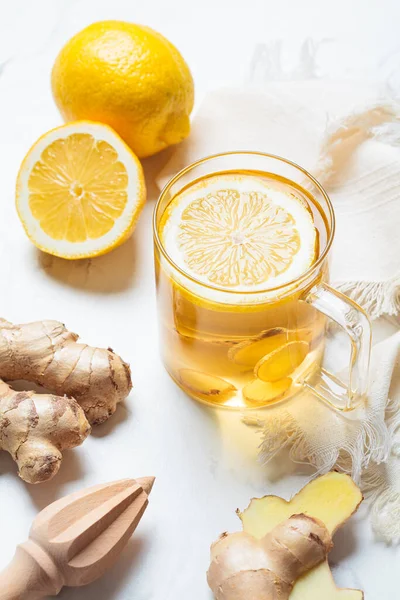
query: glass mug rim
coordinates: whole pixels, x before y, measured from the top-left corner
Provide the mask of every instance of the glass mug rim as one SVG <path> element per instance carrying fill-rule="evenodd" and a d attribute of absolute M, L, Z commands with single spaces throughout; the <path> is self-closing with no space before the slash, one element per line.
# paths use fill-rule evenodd
<path fill-rule="evenodd" d="M 307 280 L 316 272 L 327 256 L 331 248 L 335 233 L 336 222 L 335 215 L 332 203 L 327 193 L 321 184 L 305 169 L 296 163 L 290 160 L 277 155 L 256 151 L 229 151 L 206 156 L 190 164 L 182 169 L 173 177 L 167 182 L 161 191 L 155 206 L 153 214 L 153 232 L 154 240 L 158 250 L 173 269 L 179 272 L 182 276 L 205 289 L 217 290 L 223 294 L 232 294 L 243 295 L 243 291 L 227 289 L 205 283 L 189 274 L 175 263 L 166 250 L 160 238 L 158 231 L 158 224 L 157 220 L 159 208 L 166 195 L 175 183 L 185 175 L 199 166 L 215 159 L 232 156 L 256 156 L 274 160 L 292 167 L 304 174 L 315 186 L 323 196 L 328 208 L 328 215 L 330 219 L 330 230 L 325 247 L 318 259 L 303 273 L 298 277 L 275 287 L 244 292 L 246 296 L 258 295 L 263 293 L 278 292 L 290 288 L 294 286 L 299 287 L 303 281 Z M 327 212 L 323 207 L 324 214 Z"/>

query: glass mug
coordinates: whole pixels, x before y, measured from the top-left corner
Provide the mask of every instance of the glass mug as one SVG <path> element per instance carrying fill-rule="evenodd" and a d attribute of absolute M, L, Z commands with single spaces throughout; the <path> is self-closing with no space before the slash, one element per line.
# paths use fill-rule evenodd
<path fill-rule="evenodd" d="M 286 400 L 305 388 L 311 390 L 321 399 L 338 410 L 347 411 L 358 405 L 366 392 L 371 340 L 370 323 L 364 311 L 354 302 L 329 286 L 328 257 L 335 232 L 335 219 L 332 205 L 326 192 L 312 176 L 296 164 L 276 156 L 255 152 L 231 152 L 205 158 L 183 169 L 165 186 L 155 207 L 153 224 L 154 230 L 155 262 L 160 337 L 162 358 L 167 371 L 179 386 L 192 397 L 208 404 L 232 408 L 261 408 Z M 192 186 L 205 183 L 212 177 L 251 175 L 272 180 L 295 191 L 312 215 L 318 238 L 318 248 L 313 264 L 298 277 L 274 288 L 240 291 L 201 280 L 173 260 L 162 238 L 163 215 L 173 199 Z M 326 336 L 327 317 L 339 324 L 350 338 L 351 348 L 347 381 L 342 380 L 322 367 Z"/>

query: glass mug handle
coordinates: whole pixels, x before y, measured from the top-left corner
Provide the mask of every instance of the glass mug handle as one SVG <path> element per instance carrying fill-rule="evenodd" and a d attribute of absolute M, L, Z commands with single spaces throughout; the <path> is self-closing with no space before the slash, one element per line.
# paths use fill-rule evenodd
<path fill-rule="evenodd" d="M 371 326 L 368 318 L 364 311 L 354 302 L 346 296 L 324 283 L 320 283 L 311 289 L 303 300 L 334 321 L 343 328 L 350 338 L 351 346 L 349 369 L 349 380 L 348 385 L 321 367 L 321 381 L 315 387 L 305 380 L 304 385 L 310 389 L 321 399 L 336 409 L 343 411 L 348 411 L 353 409 L 361 402 L 367 391 L 370 354 L 371 348 Z"/>

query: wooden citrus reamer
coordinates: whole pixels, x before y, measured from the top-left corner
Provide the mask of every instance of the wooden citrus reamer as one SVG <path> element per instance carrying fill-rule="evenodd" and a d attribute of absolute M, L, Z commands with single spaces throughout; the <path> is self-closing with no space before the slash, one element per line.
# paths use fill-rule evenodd
<path fill-rule="evenodd" d="M 153 476 L 140 479 L 128 479 L 95 486 L 72 494 L 53 503 L 40 512 L 34 520 L 27 541 L 19 545 L 10 564 L 0 575 L 0 600 L 35 600 L 45 596 L 58 594 L 63 586 L 80 586 L 88 584 L 101 576 L 116 561 L 140 520 L 148 504 L 148 497 L 154 482 Z"/>

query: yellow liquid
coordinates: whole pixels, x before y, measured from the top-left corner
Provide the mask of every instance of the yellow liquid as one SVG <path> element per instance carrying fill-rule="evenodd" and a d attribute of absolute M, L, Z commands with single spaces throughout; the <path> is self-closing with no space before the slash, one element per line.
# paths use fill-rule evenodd
<path fill-rule="evenodd" d="M 192 280 L 177 272 L 156 252 L 156 271 L 162 358 L 169 373 L 182 389 L 198 401 L 233 408 L 257 408 L 286 399 L 298 391 L 304 379 L 315 371 L 322 359 L 326 317 L 301 299 L 305 292 L 292 283 L 285 288 L 258 294 L 238 293 L 236 303 L 231 293 L 229 301 L 224 301 L 224 293 L 197 286 Z M 305 205 L 312 215 L 318 238 L 314 261 L 318 259 L 319 245 L 325 246 L 328 229 L 323 213 L 315 199 L 305 190 L 293 182 L 271 174 L 245 171 L 237 172 L 243 179 L 247 176 L 263 178 L 271 185 L 291 193 Z M 328 280 L 326 269 L 317 273 L 314 280 L 309 282 L 308 289 L 319 280 Z M 161 214 L 158 234 L 162 238 L 162 228 L 165 220 Z M 164 208 L 164 214 L 168 214 L 168 207 L 175 201 L 172 197 L 170 204 Z M 203 187 L 207 190 L 207 178 L 203 178 Z"/>

